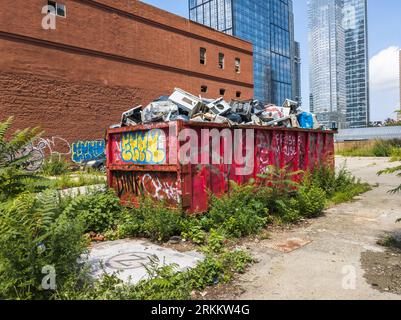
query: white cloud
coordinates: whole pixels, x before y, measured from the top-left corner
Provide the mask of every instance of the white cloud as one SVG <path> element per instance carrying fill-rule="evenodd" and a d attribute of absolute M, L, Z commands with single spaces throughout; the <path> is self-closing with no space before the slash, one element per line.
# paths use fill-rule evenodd
<path fill-rule="evenodd" d="M 393 46 L 381 51 L 370 59 L 370 81 L 373 89 L 392 90 L 398 88 L 399 82 L 399 52 L 400 48 Z"/>
<path fill-rule="evenodd" d="M 370 59 L 370 85 L 371 107 L 372 120 L 383 120 L 386 118 L 395 116 L 394 111 L 399 104 L 399 53 L 400 47 L 392 46 L 381 51 Z"/>

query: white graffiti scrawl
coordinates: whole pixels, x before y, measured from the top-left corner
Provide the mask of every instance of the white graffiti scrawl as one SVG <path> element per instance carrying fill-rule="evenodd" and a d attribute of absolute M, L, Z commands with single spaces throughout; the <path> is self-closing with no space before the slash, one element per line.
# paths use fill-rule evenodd
<path fill-rule="evenodd" d="M 27 157 L 28 159 L 24 165 L 24 169 L 31 172 L 37 171 L 41 169 L 43 165 L 45 157 L 48 155 L 52 157 L 55 156 L 61 159 L 61 157 L 71 155 L 71 149 L 70 145 L 67 140 L 60 137 L 54 137 L 50 138 L 40 138 L 24 147 L 19 150 L 12 155 L 11 155 L 14 159 L 18 159 L 23 157 Z"/>
<path fill-rule="evenodd" d="M 149 174 L 145 174 L 142 178 L 142 185 L 144 189 L 145 193 L 158 200 L 166 200 L 175 201 L 176 203 L 180 203 L 181 196 L 181 192 L 178 186 L 178 182 L 161 182 L 157 177 L 153 177 Z"/>

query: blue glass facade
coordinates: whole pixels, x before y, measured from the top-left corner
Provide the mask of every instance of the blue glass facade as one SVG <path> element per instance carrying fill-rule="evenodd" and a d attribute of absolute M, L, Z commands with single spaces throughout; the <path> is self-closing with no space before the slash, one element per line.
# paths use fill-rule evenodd
<path fill-rule="evenodd" d="M 243 39 L 252 42 L 254 47 L 254 97 L 263 102 L 281 105 L 286 98 L 295 99 L 294 47 L 292 0 L 189 0 L 190 19 L 218 30 Z"/>
<path fill-rule="evenodd" d="M 369 78 L 368 39 L 367 16 L 367 0 L 345 0 L 343 9 L 344 17 L 345 45 L 346 63 L 347 113 L 347 123 L 352 128 L 367 127 L 370 121 L 369 104 Z"/>
<path fill-rule="evenodd" d="M 329 127 L 336 126 L 341 129 L 347 127 L 346 118 L 346 93 L 345 70 L 345 38 L 343 26 L 343 0 L 308 0 L 309 37 L 310 77 L 310 108 L 317 116 L 320 123 Z"/>

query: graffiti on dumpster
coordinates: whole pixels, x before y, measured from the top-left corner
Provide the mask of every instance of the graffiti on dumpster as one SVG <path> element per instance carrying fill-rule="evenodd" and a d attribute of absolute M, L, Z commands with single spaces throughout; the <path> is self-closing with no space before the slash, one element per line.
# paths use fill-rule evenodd
<path fill-rule="evenodd" d="M 149 174 L 145 174 L 142 179 L 142 183 L 145 193 L 158 200 L 170 200 L 179 203 L 180 201 L 180 190 L 177 182 L 161 182 L 157 177 L 153 177 Z"/>
<path fill-rule="evenodd" d="M 181 193 L 178 182 L 169 178 L 156 177 L 149 174 L 143 174 L 131 172 L 123 172 L 115 174 L 116 181 L 117 193 L 119 197 L 125 194 L 133 194 L 137 196 L 148 196 L 161 201 L 166 200 L 167 202 L 180 203 Z"/>
<path fill-rule="evenodd" d="M 122 136 L 121 151 L 121 157 L 124 162 L 138 164 L 164 164 L 166 161 L 166 138 L 165 134 L 162 130 L 156 129 L 145 132 L 141 131 L 124 133 Z"/>
<path fill-rule="evenodd" d="M 79 141 L 72 143 L 71 148 L 71 153 L 72 151 L 71 157 L 72 161 L 76 163 L 80 163 L 97 159 L 101 158 L 105 153 L 105 140 L 95 140 L 93 141 Z"/>

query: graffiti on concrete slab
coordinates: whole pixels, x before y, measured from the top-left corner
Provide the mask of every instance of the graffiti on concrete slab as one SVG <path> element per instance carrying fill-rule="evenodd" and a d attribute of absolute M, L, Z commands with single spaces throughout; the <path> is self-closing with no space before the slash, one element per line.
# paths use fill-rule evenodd
<path fill-rule="evenodd" d="M 121 153 L 121 157 L 124 162 L 138 164 L 146 164 L 150 165 L 163 164 L 166 162 L 166 138 L 165 134 L 162 130 L 156 129 L 155 130 L 145 131 L 130 132 L 122 134 Z"/>
<path fill-rule="evenodd" d="M 71 158 L 73 162 L 77 163 L 81 163 L 89 161 L 98 159 L 105 155 L 105 140 L 95 140 L 91 141 L 79 141 L 72 143 L 71 148 Z"/>
<path fill-rule="evenodd" d="M 142 252 L 132 252 L 128 253 L 124 253 L 116 255 L 108 259 L 105 264 L 106 267 L 117 270 L 122 270 L 135 269 L 142 268 L 151 261 L 152 255 L 148 253 Z"/>

